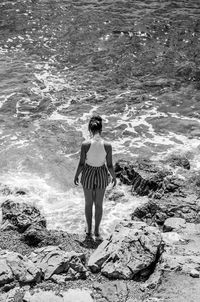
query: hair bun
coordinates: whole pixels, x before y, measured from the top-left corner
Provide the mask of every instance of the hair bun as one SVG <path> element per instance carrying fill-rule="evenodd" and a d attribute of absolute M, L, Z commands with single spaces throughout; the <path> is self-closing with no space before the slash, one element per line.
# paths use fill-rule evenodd
<path fill-rule="evenodd" d="M 98 132 L 102 130 L 102 118 L 100 116 L 96 115 L 94 116 L 92 116 L 89 123 L 88 127 L 89 131 L 94 132 L 92 133 Z"/>

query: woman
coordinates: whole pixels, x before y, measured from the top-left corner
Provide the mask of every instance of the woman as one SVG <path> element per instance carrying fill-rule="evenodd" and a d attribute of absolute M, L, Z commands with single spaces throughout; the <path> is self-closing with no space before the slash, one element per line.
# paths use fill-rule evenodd
<path fill-rule="evenodd" d="M 117 185 L 116 184 L 116 178 L 115 173 L 113 168 L 112 157 L 112 148 L 111 144 L 104 141 L 101 136 L 102 130 L 102 118 L 98 115 L 92 117 L 89 122 L 88 129 L 91 135 L 91 139 L 82 143 L 81 150 L 80 159 L 74 179 L 74 184 L 78 186 L 79 180 L 79 176 L 82 171 L 81 182 L 83 187 L 85 199 L 85 214 L 87 226 L 86 233 L 86 238 L 92 238 L 92 225 L 93 203 L 95 207 L 95 223 L 94 234 L 97 241 L 102 239 L 99 232 L 99 228 L 102 216 L 103 210 L 103 200 L 106 188 L 108 184 L 108 171 L 110 172 L 112 179 L 113 186 Z"/>

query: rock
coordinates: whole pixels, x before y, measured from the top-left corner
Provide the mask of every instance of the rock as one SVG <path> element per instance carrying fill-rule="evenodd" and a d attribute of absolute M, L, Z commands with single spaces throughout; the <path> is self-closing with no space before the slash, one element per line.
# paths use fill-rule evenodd
<path fill-rule="evenodd" d="M 149 201 L 137 207 L 131 215 L 131 217 L 134 221 L 136 218 L 141 220 L 145 222 L 150 218 L 151 220 L 151 222 L 156 221 L 156 214 L 160 212 L 160 208 L 157 203 L 151 200 L 149 200 Z"/>
<path fill-rule="evenodd" d="M 0 183 L 0 191 L 1 195 L 5 195 L 6 196 L 13 194 L 13 192 L 7 185 Z"/>
<path fill-rule="evenodd" d="M 154 289 L 154 290 L 158 287 L 161 282 L 162 278 L 162 271 L 160 265 L 161 264 L 157 264 L 155 269 L 154 271 L 148 279 L 143 283 L 141 283 L 140 288 L 143 291 L 150 290 Z"/>
<path fill-rule="evenodd" d="M 24 294 L 23 289 L 19 288 L 21 287 L 16 286 L 16 287 L 10 290 L 7 295 L 6 298 L 5 302 L 20 301 L 22 301 Z"/>
<path fill-rule="evenodd" d="M 66 275 L 62 275 L 54 274 L 51 276 L 51 280 L 58 284 L 65 284 L 66 280 Z"/>
<path fill-rule="evenodd" d="M 198 270 L 194 269 L 192 269 L 190 273 L 190 276 L 194 278 L 199 278 L 200 276 L 200 272 Z"/>
<path fill-rule="evenodd" d="M 189 62 L 185 62 L 183 63 L 179 66 L 178 67 L 176 71 L 176 76 L 183 78 L 186 80 L 188 80 L 192 78 L 194 71 L 195 67 L 193 63 Z"/>
<path fill-rule="evenodd" d="M 11 222 L 7 220 L 1 225 L 0 229 L 3 231 L 16 230 L 17 230 L 17 227 L 11 223 L 9 223 Z"/>
<path fill-rule="evenodd" d="M 34 263 L 37 268 L 42 270 L 45 280 L 50 279 L 54 275 L 58 275 L 62 274 L 63 278 L 59 280 L 62 280 L 65 278 L 65 280 L 85 279 L 87 270 L 84 265 L 85 263 L 85 255 L 81 253 L 77 253 L 73 251 L 71 252 L 65 252 L 60 248 L 56 246 L 48 246 L 41 248 L 37 249 L 30 255 L 29 259 Z M 52 278 L 56 281 L 57 276 L 55 276 Z"/>
<path fill-rule="evenodd" d="M 25 293 L 23 300 L 23 302 L 55 302 L 64 302 L 63 298 L 57 295 L 52 291 L 42 291 L 40 290 L 32 295 L 28 292 Z"/>
<path fill-rule="evenodd" d="M 32 294 L 29 293 L 31 292 L 26 292 L 23 298 L 23 302 L 93 302 L 90 291 L 86 289 L 70 289 L 67 291 L 61 291 L 59 295 L 59 296 L 54 293 L 56 292 L 50 291 L 44 291 L 42 290 L 36 291 Z"/>
<path fill-rule="evenodd" d="M 179 193 L 170 195 L 162 196 L 161 200 L 155 199 L 151 199 L 138 207 L 134 211 L 131 215 L 132 220 L 141 220 L 145 222 L 150 225 L 158 225 L 162 226 L 167 218 L 180 218 L 185 219 L 186 222 L 192 222 L 196 224 L 200 222 L 199 207 L 199 202 L 198 195 L 193 192 L 188 191 L 188 196 L 182 197 Z M 187 189 L 186 192 L 187 195 Z"/>
<path fill-rule="evenodd" d="M 178 231 L 186 226 L 186 222 L 185 219 L 172 217 L 173 218 L 167 218 L 164 223 L 163 230 L 165 232 L 169 232 L 173 230 L 174 231 Z"/>
<path fill-rule="evenodd" d="M 17 228 L 19 232 L 23 232 L 32 224 L 41 226 L 42 227 L 46 227 L 46 219 L 42 216 L 40 212 L 36 207 L 26 203 L 20 203 L 10 200 L 6 200 L 6 201 L 2 203 L 1 208 L 2 206 L 2 221 L 4 222 L 7 220 L 12 224 L 17 227 Z"/>
<path fill-rule="evenodd" d="M 163 162 L 167 163 L 173 167 L 174 168 L 178 166 L 188 170 L 190 169 L 190 163 L 188 159 L 184 155 L 174 154 L 170 154 Z"/>
<path fill-rule="evenodd" d="M 14 276 L 10 267 L 7 263 L 6 259 L 3 259 L 1 256 L 0 259 L 0 286 L 4 284 L 12 282 L 14 280 Z"/>
<path fill-rule="evenodd" d="M 64 302 L 92 302 L 94 301 L 91 296 L 91 292 L 87 289 L 79 289 L 75 288 L 77 289 L 70 289 L 66 292 L 64 292 L 63 297 Z"/>
<path fill-rule="evenodd" d="M 145 302 L 165 302 L 161 297 L 161 299 L 154 297 L 150 297 L 142 301 Z"/>
<path fill-rule="evenodd" d="M 0 296 L 0 302 L 8 302 L 6 301 L 7 297 L 7 293 L 1 293 Z"/>
<path fill-rule="evenodd" d="M 132 190 L 141 196 L 148 195 L 153 192 L 162 188 L 162 184 L 165 177 L 171 173 L 162 167 L 159 167 L 159 165 L 149 160 L 143 159 L 144 160 L 139 160 L 133 163 L 133 162 L 122 160 L 117 161 L 115 165 L 115 172 L 117 177 L 119 177 L 121 182 L 128 185 L 132 185 Z"/>
<path fill-rule="evenodd" d="M 171 248 L 163 253 L 161 259 L 161 269 L 164 271 L 171 271 L 180 272 L 184 274 L 190 275 L 191 271 L 195 270 L 199 267 L 200 259 L 200 255 L 194 255 L 190 253 L 185 252 L 183 248 L 179 248 L 179 252 L 177 246 L 176 249 Z M 174 253 L 176 252 L 177 254 Z"/>
<path fill-rule="evenodd" d="M 101 243 L 89 259 L 88 265 L 93 272 L 101 271 L 101 273 L 109 278 L 116 279 L 135 279 L 146 278 L 152 273 L 152 268 L 155 264 L 161 251 L 162 243 L 161 234 L 159 230 L 154 227 L 149 226 L 143 222 L 135 221 L 125 221 L 118 225 L 112 235 Z"/>
<path fill-rule="evenodd" d="M 94 292 L 93 295 L 95 299 L 95 301 L 99 301 L 116 302 L 126 302 L 129 291 L 128 285 L 125 283 L 121 281 L 114 281 L 111 283 L 107 282 L 102 284 L 97 282 L 93 284 L 93 288 Z"/>
<path fill-rule="evenodd" d="M 93 302 L 93 300 L 91 296 L 90 291 L 85 289 L 84 290 L 78 289 L 69 289 L 68 291 L 62 292 L 61 292 L 59 296 L 54 293 L 56 292 L 50 291 L 44 291 L 40 290 L 31 294 L 29 293 L 31 292 L 26 292 L 23 298 L 23 301 L 26 302 L 74 302 Z"/>
<path fill-rule="evenodd" d="M 171 232 L 162 233 L 162 238 L 165 244 L 172 244 L 180 242 L 184 242 L 184 239 L 176 232 L 171 231 Z"/>
<path fill-rule="evenodd" d="M 32 246 L 36 246 L 47 237 L 50 236 L 48 230 L 46 228 L 36 224 L 32 224 L 34 225 L 31 225 L 26 229 L 21 238 L 24 241 L 29 245 Z"/>
<path fill-rule="evenodd" d="M 25 284 L 35 282 L 39 282 L 41 278 L 41 273 L 40 269 L 36 268 L 32 261 L 29 260 L 26 256 L 22 256 L 21 254 L 13 252 L 10 252 L 6 250 L 0 250 L 0 285 L 3 285 L 11 282 L 15 280 L 23 284 Z"/>

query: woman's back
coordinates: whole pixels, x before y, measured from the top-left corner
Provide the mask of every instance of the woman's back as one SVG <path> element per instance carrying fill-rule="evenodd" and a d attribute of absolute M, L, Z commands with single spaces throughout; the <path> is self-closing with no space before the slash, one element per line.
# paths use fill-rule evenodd
<path fill-rule="evenodd" d="M 106 156 L 107 153 L 106 153 L 104 145 L 104 141 L 101 137 L 100 135 L 96 134 L 91 140 L 89 150 L 87 151 L 86 158 L 86 163 L 91 166 L 99 167 L 105 164 Z"/>

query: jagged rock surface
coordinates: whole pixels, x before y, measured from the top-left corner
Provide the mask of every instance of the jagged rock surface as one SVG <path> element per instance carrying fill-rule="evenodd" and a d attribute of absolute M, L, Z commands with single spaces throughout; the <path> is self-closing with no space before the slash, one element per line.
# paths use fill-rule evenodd
<path fill-rule="evenodd" d="M 115 167 L 115 172 L 117 177 L 119 177 L 121 182 L 127 185 L 132 185 L 132 192 L 142 196 L 148 195 L 150 197 L 154 197 L 158 199 L 167 194 L 172 193 L 178 193 L 182 194 L 182 189 L 185 185 L 184 179 L 180 179 L 173 175 L 172 167 L 179 166 L 187 170 L 191 169 L 190 168 L 190 164 L 188 160 L 184 157 L 174 155 L 167 159 L 162 162 L 158 162 L 145 159 L 141 159 L 134 162 L 132 162 L 125 160 L 120 160 L 116 162 Z"/>
<path fill-rule="evenodd" d="M 143 159 L 143 160 L 132 162 L 124 160 L 119 160 L 115 165 L 115 172 L 117 177 L 119 177 L 121 182 L 128 185 L 132 185 L 132 190 L 138 194 L 142 196 L 147 195 L 158 190 L 163 189 L 163 182 L 166 176 L 171 174 L 171 172 L 167 170 L 155 163 L 148 160 Z"/>
<path fill-rule="evenodd" d="M 200 221 L 200 203 L 198 197 L 195 193 L 189 192 L 187 196 L 187 190 L 186 193 L 183 197 L 182 194 L 171 194 L 164 196 L 160 199 L 152 199 L 135 209 L 131 216 L 133 220 L 138 219 L 143 221 L 149 224 L 157 224 L 162 226 L 167 218 L 175 217 L 184 219 L 188 222 L 192 222 L 199 223 Z"/>
<path fill-rule="evenodd" d="M 100 271 L 101 269 L 101 273 L 109 278 L 120 279 L 138 279 L 145 278 L 150 275 L 161 251 L 162 245 L 162 241 L 160 231 L 154 227 L 151 227 L 142 222 L 130 221 L 124 222 L 118 225 L 112 235 L 101 243 L 96 250 L 90 257 L 88 265 L 93 272 Z"/>
<path fill-rule="evenodd" d="M 40 281 L 42 275 L 40 269 L 35 266 L 32 261 L 25 256 L 22 256 L 21 254 L 4 250 L 0 250 L 0 286 L 14 281 L 18 281 L 20 283 L 24 284 L 29 283 L 36 282 Z"/>
<path fill-rule="evenodd" d="M 85 279 L 87 271 L 84 265 L 85 263 L 85 255 L 81 253 L 77 253 L 73 251 L 71 252 L 65 252 L 60 248 L 56 246 L 48 246 L 41 248 L 37 249 L 31 254 L 29 258 L 35 265 L 39 269 L 41 269 L 44 275 L 44 279 L 46 280 L 51 278 L 54 281 L 60 283 L 67 280 L 71 280 L 80 279 L 80 278 Z"/>
<path fill-rule="evenodd" d="M 2 221 L 3 223 L 7 220 L 15 226 L 16 226 L 18 231 L 20 232 L 24 232 L 29 226 L 33 224 L 38 225 L 42 227 L 46 227 L 46 220 L 41 214 L 39 210 L 35 207 L 27 203 L 21 203 L 10 200 L 6 200 L 6 201 L 2 203 L 1 208 L 2 206 Z"/>

